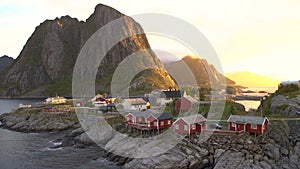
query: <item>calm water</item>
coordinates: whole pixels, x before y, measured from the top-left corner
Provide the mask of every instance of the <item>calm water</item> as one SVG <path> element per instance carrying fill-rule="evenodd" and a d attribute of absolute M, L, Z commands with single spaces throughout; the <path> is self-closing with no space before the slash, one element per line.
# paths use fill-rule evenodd
<path fill-rule="evenodd" d="M 41 102 L 45 101 L 41 99 L 0 99 L 0 114 L 7 112 L 10 112 L 18 108 L 19 106 L 19 104 L 32 104 L 40 102 Z"/>
<path fill-rule="evenodd" d="M 16 132 L 11 131 L 0 128 L 0 169 L 46 169 L 50 168 L 61 169 L 78 168 L 87 169 L 100 168 L 98 169 L 107 168 L 119 168 L 112 163 L 102 158 L 101 157 L 103 153 L 99 148 L 93 147 L 82 149 L 70 147 L 54 149 L 50 147 L 60 144 L 62 143 L 53 141 L 59 139 L 65 134 L 64 132 L 48 133 L 32 133 L 28 134 Z M 12 109 L 16 109 L 20 103 L 24 104 L 28 104 L 40 101 L 35 99 L 34 100 L 10 99 L 0 99 L 0 113 L 6 112 L 10 112 Z"/>
<path fill-rule="evenodd" d="M 250 109 L 257 109 L 259 107 L 260 103 L 260 101 L 246 100 L 242 100 L 244 101 L 234 101 L 241 104 L 245 106 L 246 111 L 248 111 Z"/>

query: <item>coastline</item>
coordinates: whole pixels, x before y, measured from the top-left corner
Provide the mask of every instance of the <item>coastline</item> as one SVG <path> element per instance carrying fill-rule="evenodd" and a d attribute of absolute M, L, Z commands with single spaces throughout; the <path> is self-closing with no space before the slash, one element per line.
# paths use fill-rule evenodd
<path fill-rule="evenodd" d="M 49 97 L 46 96 L 0 96 L 0 99 L 45 99 Z"/>
<path fill-rule="evenodd" d="M 299 148 L 300 142 L 299 143 L 300 134 L 294 124 L 289 124 L 284 121 L 272 121 L 272 127 L 270 131 L 267 135 L 259 136 L 258 137 L 247 133 L 236 135 L 212 135 L 204 142 L 200 141 L 203 135 L 192 135 L 188 141 L 188 137 L 186 137 L 172 149 L 158 156 L 140 159 L 138 158 L 133 159 L 116 155 L 109 152 L 110 148 L 117 148 L 129 152 L 137 151 L 131 147 L 148 145 L 147 142 L 136 145 L 134 142 L 124 143 L 117 136 L 104 134 L 99 137 L 103 139 L 103 145 L 109 150 L 104 153 L 103 157 L 126 169 L 163 167 L 168 169 L 175 168 L 193 168 L 197 167 L 204 168 L 240 168 L 254 167 L 271 168 L 282 168 L 284 165 L 294 169 L 296 165 L 300 165 L 297 160 L 300 156 Z M 90 125 L 85 131 L 79 123 L 75 113 L 45 114 L 39 111 L 27 111 L 23 108 L 22 111 L 9 113 L 0 115 L 1 127 L 20 132 L 40 132 L 67 131 L 66 135 L 61 138 L 62 144 L 54 148 L 65 147 L 86 148 L 90 146 L 97 146 L 91 138 L 85 133 L 99 128 L 99 126 Z M 117 143 L 118 147 L 107 147 L 107 145 L 114 145 Z M 89 123 L 92 119 L 86 119 Z M 125 133 L 126 137 L 131 137 Z"/>

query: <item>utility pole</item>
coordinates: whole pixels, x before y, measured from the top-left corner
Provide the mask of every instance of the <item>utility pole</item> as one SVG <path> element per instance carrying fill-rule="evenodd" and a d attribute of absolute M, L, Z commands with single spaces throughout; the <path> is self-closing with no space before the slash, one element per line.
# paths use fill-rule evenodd
<path fill-rule="evenodd" d="M 263 101 L 265 98 L 266 97 L 262 97 L 261 100 L 261 107 L 260 110 L 261 108 L 260 114 L 261 112 L 261 116 L 262 118 L 263 110 Z"/>

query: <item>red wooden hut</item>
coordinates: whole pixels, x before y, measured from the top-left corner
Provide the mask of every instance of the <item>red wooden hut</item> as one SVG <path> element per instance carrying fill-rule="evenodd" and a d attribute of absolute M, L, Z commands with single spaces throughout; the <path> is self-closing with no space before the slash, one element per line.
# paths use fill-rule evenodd
<path fill-rule="evenodd" d="M 166 128 L 172 126 L 173 122 L 173 117 L 171 114 L 167 113 L 161 113 L 151 109 L 149 109 L 145 111 L 135 112 L 128 113 L 125 117 L 126 118 L 126 122 L 125 123 L 129 126 L 135 127 L 138 128 L 142 128 L 140 127 L 151 129 L 158 129 L 158 130 Z"/>
<path fill-rule="evenodd" d="M 200 132 L 204 129 L 206 129 L 206 125 L 207 119 L 205 118 L 200 114 L 196 114 L 194 115 L 189 116 L 185 117 L 182 117 L 178 119 L 174 122 L 174 128 L 175 132 L 183 134 L 192 134 Z"/>
<path fill-rule="evenodd" d="M 150 128 L 159 130 L 170 127 L 171 125 L 172 127 L 173 121 L 173 116 L 171 114 L 164 112 L 165 113 L 152 114 L 147 117 L 146 120 L 147 123 Z"/>
<path fill-rule="evenodd" d="M 56 107 L 52 106 L 47 106 L 43 108 L 43 112 L 56 112 L 57 108 L 56 110 Z"/>
<path fill-rule="evenodd" d="M 176 110 L 179 111 L 187 111 L 193 108 L 198 102 L 197 100 L 190 96 L 186 96 L 184 97 L 180 98 L 182 99 L 177 100 L 175 104 L 176 104 Z"/>
<path fill-rule="evenodd" d="M 269 121 L 266 117 L 250 116 L 243 116 L 231 115 L 227 121 L 229 124 L 229 130 L 240 132 L 247 132 L 259 134 L 262 134 L 268 131 L 268 127 Z"/>

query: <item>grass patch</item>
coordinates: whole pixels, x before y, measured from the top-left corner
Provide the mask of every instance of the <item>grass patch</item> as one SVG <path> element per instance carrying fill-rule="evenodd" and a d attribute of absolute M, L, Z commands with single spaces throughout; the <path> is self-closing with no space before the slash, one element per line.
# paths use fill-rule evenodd
<path fill-rule="evenodd" d="M 72 78 L 67 78 L 65 79 L 60 81 L 56 83 L 52 83 L 42 94 L 42 95 L 51 96 L 59 95 L 62 96 L 70 96 L 72 92 Z"/>

